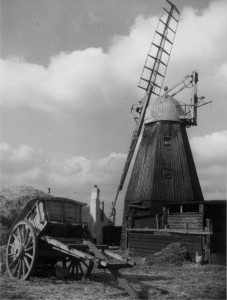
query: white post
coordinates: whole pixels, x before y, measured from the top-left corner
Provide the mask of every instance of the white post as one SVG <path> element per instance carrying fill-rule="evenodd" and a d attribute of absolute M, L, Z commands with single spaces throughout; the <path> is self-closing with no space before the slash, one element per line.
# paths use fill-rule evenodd
<path fill-rule="evenodd" d="M 103 240 L 103 234 L 102 232 L 103 228 L 101 220 L 100 204 L 100 200 L 99 198 L 100 192 L 99 188 L 95 185 L 93 189 L 92 187 L 91 193 L 90 210 L 90 216 L 91 214 L 93 221 L 93 225 L 91 229 L 90 227 L 90 231 L 97 244 L 102 244 Z"/>

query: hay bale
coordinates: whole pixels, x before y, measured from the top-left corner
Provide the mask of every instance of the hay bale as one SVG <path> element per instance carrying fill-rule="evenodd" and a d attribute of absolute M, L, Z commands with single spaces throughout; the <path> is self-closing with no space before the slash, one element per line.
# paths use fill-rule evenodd
<path fill-rule="evenodd" d="M 183 263 L 191 261 L 191 259 L 187 250 L 185 246 L 179 242 L 177 243 L 173 243 L 169 245 L 165 248 L 158 252 L 153 255 L 149 256 L 146 260 L 149 265 L 155 264 L 158 265 L 164 265 L 168 264 L 173 265 L 183 265 Z"/>
<path fill-rule="evenodd" d="M 22 185 L 24 186 L 14 186 L 6 188 L 0 188 L 0 234 L 1 232 L 0 239 L 0 246 L 6 244 L 7 240 L 6 236 L 9 229 L 28 201 L 37 197 L 42 198 L 50 197 L 50 195 L 40 190 L 33 188 L 35 187 L 28 186 Z"/>

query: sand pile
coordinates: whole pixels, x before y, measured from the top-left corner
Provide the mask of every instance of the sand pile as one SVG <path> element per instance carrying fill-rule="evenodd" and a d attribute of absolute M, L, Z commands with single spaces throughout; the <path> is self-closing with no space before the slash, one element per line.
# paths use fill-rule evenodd
<path fill-rule="evenodd" d="M 146 262 L 150 265 L 156 264 L 157 265 L 163 265 L 167 264 L 178 265 L 183 265 L 183 263 L 192 261 L 187 250 L 185 246 L 182 244 L 178 242 L 179 243 L 173 243 L 169 245 L 165 248 L 158 252 L 150 256 L 146 259 Z"/>

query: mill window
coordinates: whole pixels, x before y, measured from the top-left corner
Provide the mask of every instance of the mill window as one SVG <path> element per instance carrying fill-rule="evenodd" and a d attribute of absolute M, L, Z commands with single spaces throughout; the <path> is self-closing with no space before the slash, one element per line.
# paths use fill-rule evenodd
<path fill-rule="evenodd" d="M 163 177 L 166 179 L 172 179 L 172 169 L 170 168 L 165 168 L 163 171 Z"/>
<path fill-rule="evenodd" d="M 171 137 L 167 136 L 165 137 L 164 138 L 164 146 L 171 146 Z"/>

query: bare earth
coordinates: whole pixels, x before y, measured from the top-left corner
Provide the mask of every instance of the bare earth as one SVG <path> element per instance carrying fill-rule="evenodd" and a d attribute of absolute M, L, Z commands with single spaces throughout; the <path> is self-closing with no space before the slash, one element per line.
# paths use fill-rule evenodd
<path fill-rule="evenodd" d="M 142 259 L 137 259 L 137 265 L 132 269 L 121 270 L 132 286 L 139 292 L 143 299 L 226 299 L 226 270 L 225 266 L 213 265 L 197 265 L 192 263 L 181 266 L 148 266 L 146 262 Z M 54 277 L 31 277 L 29 281 L 10 280 L 6 275 L 0 277 L 1 282 L 0 297 L 1 300 L 21 299 L 26 300 L 34 299 L 39 300 L 72 300 L 95 299 L 99 300 L 106 299 L 130 299 L 127 293 L 120 287 L 112 276 L 108 271 L 100 270 L 94 270 L 89 281 L 80 281 L 70 280 L 64 281 Z"/>

